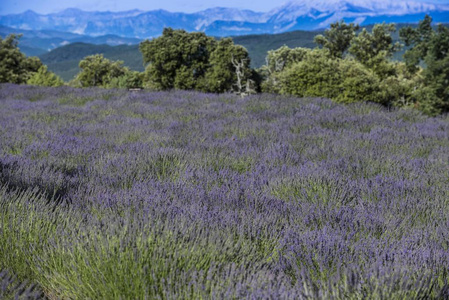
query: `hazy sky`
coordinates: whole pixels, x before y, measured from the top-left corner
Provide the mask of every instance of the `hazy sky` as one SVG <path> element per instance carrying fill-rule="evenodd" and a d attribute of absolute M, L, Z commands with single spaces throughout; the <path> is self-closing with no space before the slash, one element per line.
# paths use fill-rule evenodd
<path fill-rule="evenodd" d="M 41 13 L 49 13 L 58 12 L 64 9 L 73 7 L 88 11 L 92 11 L 96 10 L 101 11 L 121 11 L 135 9 L 148 10 L 163 9 L 174 12 L 195 12 L 209 8 L 218 6 L 223 7 L 233 7 L 243 9 L 248 9 L 261 12 L 268 11 L 283 4 L 285 0 L 276 1 L 268 0 L 198 0 L 125 0 L 33 0 L 1 0 L 0 9 L 0 15 L 20 13 L 29 9 Z M 430 0 L 424 2 L 444 3 L 449 4 L 449 0 Z"/>

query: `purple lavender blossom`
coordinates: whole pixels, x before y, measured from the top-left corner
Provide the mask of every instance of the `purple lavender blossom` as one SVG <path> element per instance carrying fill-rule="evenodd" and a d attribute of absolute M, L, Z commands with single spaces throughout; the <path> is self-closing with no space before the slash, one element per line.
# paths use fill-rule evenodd
<path fill-rule="evenodd" d="M 272 299 L 347 298 L 448 298 L 449 237 L 449 119 L 445 116 L 429 118 L 414 111 L 400 110 L 389 112 L 375 104 L 338 105 L 326 99 L 297 98 L 263 94 L 241 98 L 231 94 L 217 95 L 183 91 L 130 93 L 120 90 L 57 88 L 43 88 L 2 84 L 0 89 L 0 231 L 9 242 L 0 247 L 0 268 L 7 267 L 41 285 L 43 289 L 63 298 L 143 298 Z M 26 245 L 23 270 L 5 251 Z M 40 239 L 25 233 L 38 232 Z"/>

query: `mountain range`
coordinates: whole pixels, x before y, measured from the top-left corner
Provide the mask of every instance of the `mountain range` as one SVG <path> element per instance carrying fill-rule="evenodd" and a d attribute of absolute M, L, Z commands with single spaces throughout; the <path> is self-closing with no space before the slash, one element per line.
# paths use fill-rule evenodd
<path fill-rule="evenodd" d="M 105 44 L 112 46 L 121 45 L 131 45 L 138 44 L 141 40 L 136 38 L 122 37 L 115 35 L 91 36 L 53 30 L 26 30 L 8 27 L 0 25 L 0 36 L 4 37 L 10 34 L 22 34 L 19 45 L 22 52 L 29 56 L 37 56 L 59 47 L 74 43 L 78 43 L 80 42 L 98 45 Z"/>
<path fill-rule="evenodd" d="M 425 14 L 430 14 L 436 22 L 449 22 L 449 4 L 428 3 L 411 0 L 319 0 L 315 1 L 303 0 L 294 0 L 267 12 L 258 12 L 228 8 L 213 8 L 195 13 L 170 12 L 163 10 L 146 11 L 138 10 L 119 12 L 88 12 L 73 8 L 67 9 L 61 12 L 43 15 L 29 10 L 23 13 L 0 16 L 0 25 L 15 29 L 28 30 L 47 30 L 72 33 L 78 35 L 95 37 L 102 36 L 116 36 L 141 39 L 152 38 L 160 35 L 164 27 L 180 28 L 190 31 L 202 31 L 209 35 L 218 36 L 232 36 L 254 34 L 270 34 L 298 30 L 316 30 L 325 28 L 335 21 L 343 20 L 365 25 L 386 21 L 388 23 L 415 23 L 422 19 Z"/>

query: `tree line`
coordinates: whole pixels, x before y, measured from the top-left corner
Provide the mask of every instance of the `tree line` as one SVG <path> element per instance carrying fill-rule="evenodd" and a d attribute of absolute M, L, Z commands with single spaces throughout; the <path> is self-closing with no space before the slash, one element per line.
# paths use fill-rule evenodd
<path fill-rule="evenodd" d="M 248 51 L 243 47 L 235 44 L 231 38 L 216 39 L 199 32 L 189 33 L 183 30 L 165 29 L 160 37 L 142 42 L 139 47 L 146 67 L 144 72 L 133 71 L 123 65 L 123 61 L 111 61 L 98 54 L 85 57 L 78 63 L 81 70 L 69 84 L 78 87 L 89 87 L 122 88 L 143 87 L 155 90 L 184 89 L 214 93 L 233 92 L 241 95 L 262 92 L 309 97 L 327 97 L 342 103 L 369 101 L 389 106 L 415 108 L 429 115 L 436 115 L 449 112 L 449 29 L 441 24 L 434 28 L 431 16 L 426 16 L 416 28 L 404 27 L 399 32 L 400 40 L 405 44 L 394 43 L 392 36 L 396 29 L 394 24 L 377 24 L 369 31 L 353 23 L 347 24 L 343 21 L 335 23 L 321 35 L 315 37 L 316 48 L 290 48 L 286 46 L 268 52 L 265 65 L 258 70 L 251 69 Z M 59 86 L 65 83 L 48 69 L 38 58 L 25 56 L 18 48 L 19 35 L 12 35 L 0 40 L 0 82 L 49 86 Z M 393 54 L 405 45 L 407 49 L 403 62 L 392 61 Z"/>

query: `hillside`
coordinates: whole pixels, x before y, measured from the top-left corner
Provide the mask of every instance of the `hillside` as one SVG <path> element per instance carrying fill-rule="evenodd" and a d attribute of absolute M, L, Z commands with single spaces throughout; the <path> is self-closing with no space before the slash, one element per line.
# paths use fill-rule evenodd
<path fill-rule="evenodd" d="M 278 34 L 249 35 L 243 36 L 233 36 L 234 43 L 244 46 L 248 50 L 251 60 L 252 67 L 258 68 L 265 64 L 265 59 L 268 51 L 280 48 L 281 46 L 286 45 L 291 48 L 298 47 L 314 48 L 316 45 L 313 40 L 316 35 L 322 33 L 322 31 L 294 31 Z"/>
<path fill-rule="evenodd" d="M 79 61 L 87 56 L 97 54 L 102 54 L 107 58 L 111 60 L 120 60 L 124 61 L 124 65 L 133 70 L 139 71 L 143 71 L 144 69 L 142 57 L 137 45 L 121 45 L 117 46 L 101 45 L 96 45 L 84 43 L 74 43 L 53 50 L 39 56 L 43 63 L 47 65 L 49 69 L 57 74 L 66 81 L 71 80 L 79 71 Z"/>

